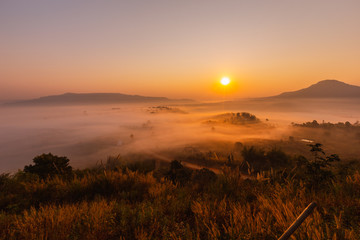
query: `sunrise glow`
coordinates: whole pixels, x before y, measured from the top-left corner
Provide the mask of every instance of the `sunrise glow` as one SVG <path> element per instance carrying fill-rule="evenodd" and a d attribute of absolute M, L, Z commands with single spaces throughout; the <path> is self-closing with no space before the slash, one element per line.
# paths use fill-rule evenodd
<path fill-rule="evenodd" d="M 84 7 L 76 1 L 47 1 L 43 3 L 21 0 L 21 4 L 8 0 L 2 0 L 0 10 L 0 29 L 2 33 L 0 48 L 1 55 L 0 64 L 0 103 L 20 99 L 25 99 L 69 92 L 114 92 L 137 95 L 206 100 L 221 99 L 223 90 L 237 98 L 271 96 L 286 91 L 303 88 L 323 79 L 338 79 L 354 85 L 359 85 L 358 57 L 360 53 L 360 31 L 358 31 L 360 0 L 345 4 L 340 1 L 325 4 L 321 1 L 229 1 L 225 4 L 221 1 L 193 1 L 187 2 L 151 1 L 90 1 Z M 202 9 L 201 14 L 195 9 Z"/>
<path fill-rule="evenodd" d="M 230 79 L 227 77 L 223 77 L 220 82 L 221 82 L 221 84 L 225 86 L 229 84 L 230 83 Z"/>

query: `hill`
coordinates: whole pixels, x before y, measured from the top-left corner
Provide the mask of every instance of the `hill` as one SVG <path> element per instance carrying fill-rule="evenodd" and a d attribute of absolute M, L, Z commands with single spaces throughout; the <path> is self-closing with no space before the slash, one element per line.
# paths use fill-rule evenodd
<path fill-rule="evenodd" d="M 91 104 L 98 104 L 121 103 L 129 103 L 152 102 L 172 102 L 179 101 L 186 102 L 193 101 L 187 99 L 177 100 L 169 99 L 165 97 L 153 97 L 134 95 L 129 95 L 118 93 L 66 93 L 61 95 L 55 95 L 42 97 L 34 99 L 18 101 L 7 103 L 7 105 L 68 105 Z"/>
<path fill-rule="evenodd" d="M 305 88 L 300 90 L 289 92 L 285 92 L 279 95 L 271 97 L 274 98 L 360 98 L 360 87 L 358 86 L 347 84 L 343 82 L 336 80 L 324 80 Z"/>

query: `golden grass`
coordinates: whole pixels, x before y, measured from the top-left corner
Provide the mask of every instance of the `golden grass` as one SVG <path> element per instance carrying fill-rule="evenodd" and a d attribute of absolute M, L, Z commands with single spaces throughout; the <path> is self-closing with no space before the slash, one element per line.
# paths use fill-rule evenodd
<path fill-rule="evenodd" d="M 57 206 L 56 205 L 42 206 L 38 209 L 32 208 L 26 211 L 21 215 L 14 217 L 13 221 L 10 226 L 10 229 L 7 236 L 8 239 L 107 239 L 111 236 L 114 225 L 114 215 L 111 213 L 115 202 L 108 202 L 104 200 L 100 200 L 89 203 L 85 202 L 77 204 L 69 204 Z"/>
<path fill-rule="evenodd" d="M 317 201 L 318 206 L 294 234 L 291 239 L 359 239 L 360 224 L 351 221 L 351 212 L 346 208 L 360 209 L 360 176 L 359 172 L 346 177 L 344 181 L 333 181 L 330 190 L 317 192 L 307 190 L 303 184 L 289 179 L 281 183 L 270 183 L 269 175 L 259 174 L 257 179 L 244 179 L 238 170 L 225 169 L 223 174 L 208 188 L 199 192 L 193 190 L 192 185 L 182 186 L 170 182 L 164 179 L 157 180 L 151 175 L 128 171 L 124 172 L 108 171 L 98 174 L 88 174 L 81 178 L 76 177 L 71 181 L 66 181 L 56 178 L 46 181 L 37 181 L 26 183 L 26 190 L 33 193 L 51 187 L 54 199 L 37 207 L 32 207 L 19 214 L 0 212 L 0 239 L 140 239 L 174 239 L 277 239 L 290 225 L 311 201 Z M 82 198 L 73 202 L 67 199 L 60 201 L 56 200 L 63 194 L 75 193 L 77 190 L 86 195 L 90 191 L 98 191 L 95 196 Z"/>

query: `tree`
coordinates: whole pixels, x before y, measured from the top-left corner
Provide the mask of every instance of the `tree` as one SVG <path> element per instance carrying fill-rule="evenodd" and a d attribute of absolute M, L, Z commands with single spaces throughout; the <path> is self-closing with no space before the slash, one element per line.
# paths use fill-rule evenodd
<path fill-rule="evenodd" d="M 43 154 L 35 157 L 33 160 L 34 165 L 28 165 L 24 167 L 24 172 L 30 173 L 38 175 L 41 179 L 44 179 L 48 177 L 52 177 L 57 175 L 59 176 L 68 177 L 72 175 L 72 168 L 69 164 L 69 160 L 67 157 L 63 156 L 64 157 L 59 157 L 50 153 L 46 154 Z"/>
<path fill-rule="evenodd" d="M 340 161 L 340 159 L 338 155 L 337 154 L 333 154 L 329 156 L 325 156 L 325 153 L 322 148 L 322 144 L 318 143 L 314 143 L 316 144 L 311 144 L 307 145 L 311 148 L 310 151 L 312 152 L 314 156 L 314 160 L 310 162 L 309 163 L 312 169 L 314 169 L 315 172 L 319 172 L 321 168 L 325 168 L 326 167 L 331 166 L 332 163 L 336 161 Z"/>
<path fill-rule="evenodd" d="M 321 185 L 334 177 L 334 175 L 331 171 L 330 168 L 333 162 L 340 161 L 338 154 L 333 154 L 329 156 L 326 156 L 322 148 L 322 144 L 318 143 L 314 144 L 309 144 L 310 150 L 313 154 L 314 157 L 312 161 L 305 158 L 304 157 L 303 161 L 299 164 L 305 167 L 305 171 L 306 181 L 309 187 L 317 187 L 321 186 Z"/>

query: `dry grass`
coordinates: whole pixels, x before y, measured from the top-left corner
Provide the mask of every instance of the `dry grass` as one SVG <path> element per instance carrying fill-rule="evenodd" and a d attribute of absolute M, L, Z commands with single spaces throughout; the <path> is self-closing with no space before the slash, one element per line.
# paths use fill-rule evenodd
<path fill-rule="evenodd" d="M 275 173 L 259 174 L 257 179 L 244 179 L 239 171 L 227 168 L 214 182 L 209 183 L 207 188 L 195 188 L 193 183 L 182 186 L 163 179 L 157 179 L 151 174 L 128 171 L 123 172 L 111 171 L 89 173 L 69 181 L 56 178 L 46 181 L 23 182 L 26 194 L 22 196 L 34 197 L 38 193 L 46 199 L 37 198 L 30 207 L 18 213 L 7 211 L 0 212 L 0 239 L 6 239 L 175 239 L 277 239 L 289 226 L 310 202 L 315 201 L 319 204 L 314 212 L 293 235 L 292 239 L 360 239 L 359 215 L 360 211 L 360 175 L 358 171 L 341 180 L 335 180 L 324 190 L 313 191 L 306 188 L 302 182 L 287 178 L 283 181 L 274 180 Z"/>
<path fill-rule="evenodd" d="M 24 211 L 22 215 L 14 216 L 5 237 L 7 239 L 107 239 L 112 235 L 115 222 L 114 221 L 114 215 L 111 213 L 115 202 L 108 202 L 104 200 L 89 202 L 84 202 L 77 204 L 68 204 L 60 206 L 55 205 L 43 206 L 38 209 L 32 208 L 29 210 Z"/>

